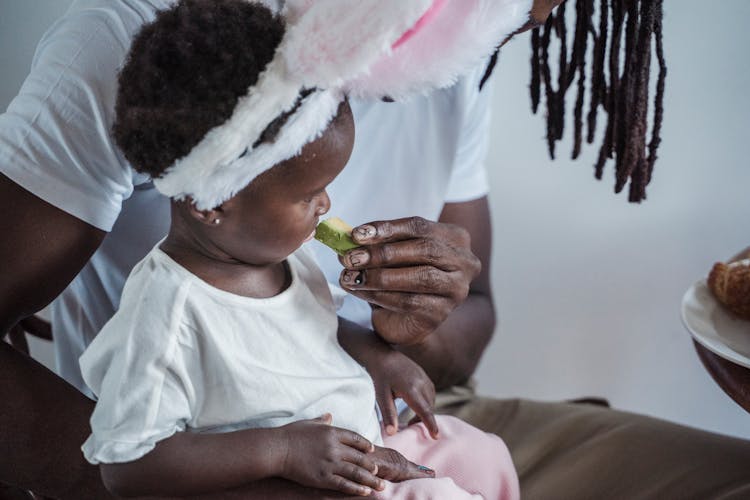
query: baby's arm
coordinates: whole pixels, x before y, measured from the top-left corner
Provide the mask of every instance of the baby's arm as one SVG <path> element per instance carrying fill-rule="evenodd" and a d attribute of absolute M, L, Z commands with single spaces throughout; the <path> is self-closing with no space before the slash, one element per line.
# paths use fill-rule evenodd
<path fill-rule="evenodd" d="M 288 479 L 304 486 L 338 491 L 350 495 L 367 495 L 384 487 L 384 482 L 373 474 L 378 471 L 375 462 L 368 455 L 373 449 L 373 445 L 358 434 L 330 426 L 330 414 L 317 419 L 296 422 L 278 428 L 252 429 L 220 434 L 201 434 L 179 433 L 158 443 L 154 449 L 141 458 L 130 462 L 113 464 L 100 464 L 102 476 L 106 487 L 117 496 L 186 496 L 235 488 L 264 478 L 277 477 Z"/>
<path fill-rule="evenodd" d="M 424 423 L 433 438 L 438 437 L 438 429 L 433 412 L 435 393 L 434 385 L 421 367 L 404 354 L 393 348 L 373 332 L 339 316 L 338 340 L 347 353 L 364 366 L 372 378 L 375 386 L 377 401 L 381 411 L 386 432 L 391 435 L 398 431 L 398 415 L 394 401 L 395 397 L 401 397 Z"/>
<path fill-rule="evenodd" d="M 100 464 L 101 474 L 106 487 L 115 495 L 126 497 L 152 495 L 183 496 L 227 489 L 255 480 L 275 475 L 283 456 L 284 446 L 279 429 L 253 429 L 221 434 L 196 434 L 181 432 L 158 443 L 154 449 L 139 459 L 122 463 Z"/>
<path fill-rule="evenodd" d="M 324 419 L 298 421 L 278 428 L 245 430 L 222 434 L 189 433 L 185 431 L 202 407 L 203 395 L 216 387 L 204 387 L 204 380 L 197 375 L 203 367 L 198 350 L 191 347 L 196 344 L 192 328 L 161 313 L 165 306 L 153 300 L 138 300 L 142 296 L 153 298 L 159 293 L 143 293 L 131 274 L 122 297 L 131 307 L 121 308 L 102 330 L 80 359 L 84 380 L 99 398 L 90 420 L 92 433 L 81 448 L 90 463 L 99 464 L 106 487 L 119 496 L 187 496 L 219 491 L 248 484 L 263 478 L 280 477 L 307 486 L 353 494 L 363 494 L 380 485 L 380 480 L 371 473 L 376 467 L 368 455 L 373 445 L 355 433 L 333 427 Z"/>

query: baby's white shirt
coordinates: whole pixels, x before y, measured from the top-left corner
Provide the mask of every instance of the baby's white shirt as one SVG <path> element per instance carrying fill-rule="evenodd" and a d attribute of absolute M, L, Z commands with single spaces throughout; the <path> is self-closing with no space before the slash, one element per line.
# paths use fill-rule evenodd
<path fill-rule="evenodd" d="M 91 463 L 116 463 L 136 460 L 152 450 L 157 442 L 179 431 L 204 432 L 226 432 L 247 428 L 275 427 L 332 413 L 333 425 L 355 431 L 377 444 L 382 444 L 372 381 L 366 371 L 337 343 L 337 315 L 326 280 L 308 251 L 301 248 L 287 259 L 292 279 L 290 287 L 274 297 L 260 299 L 243 297 L 213 287 L 175 262 L 157 246 L 134 268 L 125 285 L 119 309 L 79 359 L 84 380 L 99 398 L 91 420 L 92 433 L 81 449 Z"/>

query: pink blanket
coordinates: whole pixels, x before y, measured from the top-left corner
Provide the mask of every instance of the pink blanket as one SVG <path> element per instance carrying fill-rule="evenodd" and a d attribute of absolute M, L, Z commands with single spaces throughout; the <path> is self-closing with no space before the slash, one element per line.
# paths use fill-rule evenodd
<path fill-rule="evenodd" d="M 412 425 L 391 436 L 384 436 L 385 446 L 396 450 L 415 463 L 429 467 L 436 472 L 435 479 L 418 479 L 395 483 L 388 483 L 384 491 L 376 493 L 374 497 L 380 499 L 414 500 L 441 499 L 452 500 L 475 499 L 498 500 L 516 500 L 521 497 L 518 478 L 507 447 L 499 437 L 486 433 L 452 417 L 438 415 L 437 420 L 441 436 L 436 440 L 432 439 L 422 423 Z"/>

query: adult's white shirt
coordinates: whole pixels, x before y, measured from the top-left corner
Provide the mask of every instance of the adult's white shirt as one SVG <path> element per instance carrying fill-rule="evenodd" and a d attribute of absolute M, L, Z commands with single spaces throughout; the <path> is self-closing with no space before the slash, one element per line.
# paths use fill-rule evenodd
<path fill-rule="evenodd" d="M 0 118 L 0 172 L 36 196 L 109 234 L 86 266 L 51 306 L 58 373 L 78 388 L 90 395 L 81 377 L 77 359 L 118 307 L 123 285 L 131 269 L 166 234 L 169 224 L 169 201 L 154 189 L 148 177 L 134 171 L 118 150 L 110 134 L 114 116 L 117 75 L 138 27 L 154 18 L 155 12 L 172 4 L 174 0 L 76 0 L 65 15 L 52 26 L 39 43 L 30 72 L 19 93 Z M 489 123 L 490 88 L 479 92 L 479 82 L 485 68 L 479 68 L 452 87 L 402 103 L 352 101 L 357 137 L 349 164 L 329 188 L 333 213 L 354 224 L 417 215 L 436 221 L 445 203 L 474 200 L 488 193 L 484 161 Z M 369 324 L 370 310 L 366 303 L 348 295 L 340 314 L 361 324 Z M 321 246 L 313 246 L 328 281 L 336 284 L 341 267 L 333 253 Z"/>

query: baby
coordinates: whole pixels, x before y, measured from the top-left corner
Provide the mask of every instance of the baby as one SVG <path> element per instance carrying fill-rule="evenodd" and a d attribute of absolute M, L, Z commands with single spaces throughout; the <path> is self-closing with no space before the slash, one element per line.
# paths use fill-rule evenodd
<path fill-rule="evenodd" d="M 189 495 L 237 487 L 275 476 L 309 487 L 380 498 L 518 498 L 518 482 L 505 443 L 458 420 L 431 414 L 434 389 L 421 368 L 372 333 L 338 317 L 328 286 L 303 243 L 311 239 L 320 217 L 330 209 L 326 187 L 346 165 L 353 145 L 354 122 L 347 102 L 336 91 L 300 88 L 285 101 L 286 79 L 279 65 L 288 26 L 259 3 L 242 0 L 184 0 L 160 14 L 136 36 L 121 76 L 114 133 L 118 144 L 135 169 L 151 175 L 157 188 L 172 198 L 172 220 L 168 235 L 134 268 L 124 288 L 119 309 L 79 360 L 85 381 L 99 399 L 91 419 L 92 433 L 82 447 L 87 460 L 100 465 L 105 484 L 118 496 Z M 382 438 L 371 375 L 406 400 L 423 421 L 388 437 Z M 427 462 L 432 469 L 406 461 L 398 452 L 419 463 Z"/>

